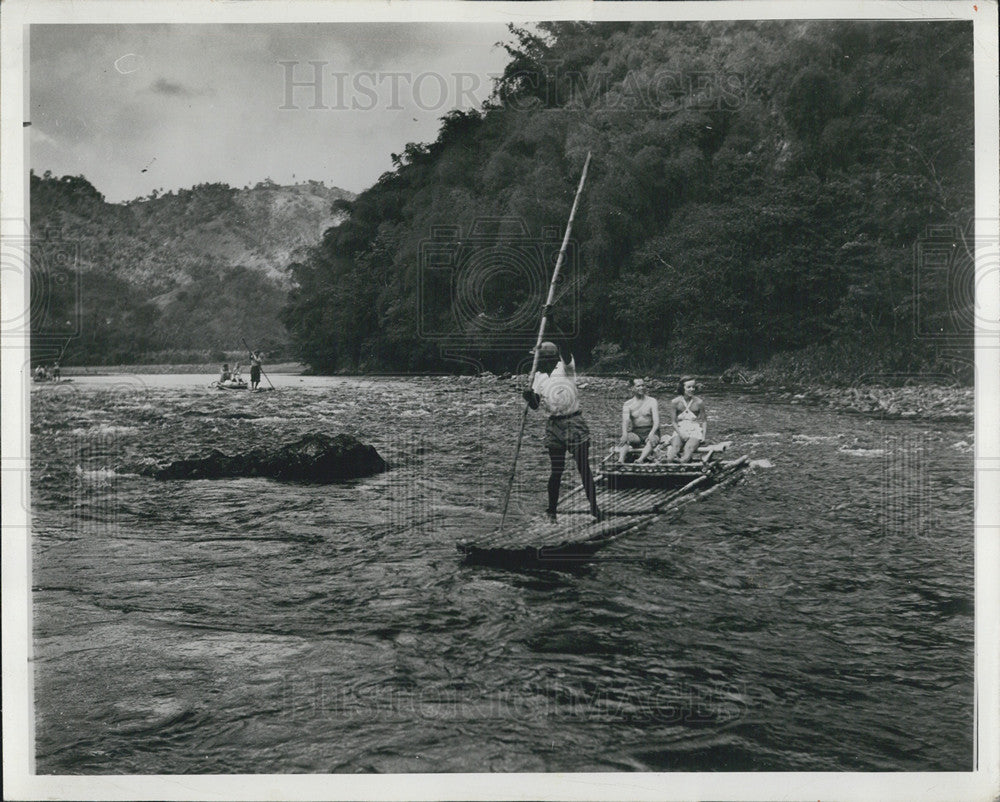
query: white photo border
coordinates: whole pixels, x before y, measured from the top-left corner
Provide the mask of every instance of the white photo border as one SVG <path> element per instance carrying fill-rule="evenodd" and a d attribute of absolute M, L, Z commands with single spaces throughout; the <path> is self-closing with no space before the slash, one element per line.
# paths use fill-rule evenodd
<path fill-rule="evenodd" d="M 807 799 L 879 800 L 996 799 L 1000 793 L 1000 618 L 1000 481 L 986 467 L 1000 457 L 1000 368 L 996 334 L 979 330 L 976 338 L 975 701 L 975 771 L 965 772 L 889 773 L 705 773 L 341 775 L 160 775 L 63 776 L 34 774 L 30 583 L 30 520 L 23 500 L 28 498 L 28 430 L 29 389 L 27 337 L 2 342 L 2 530 L 3 734 L 4 797 L 8 799 L 198 800 L 211 799 L 272 800 L 442 799 L 526 800 Z M 997 239 L 1000 216 L 997 90 L 998 86 L 997 0 L 970 2 L 619 2 L 357 2 L 353 0 L 251 0 L 241 3 L 206 0 L 143 0 L 122 2 L 55 0 L 6 0 L 0 10 L 0 152 L 3 156 L 0 191 L 0 249 L 24 235 L 28 209 L 27 135 L 23 127 L 27 112 L 28 29 L 30 25 L 71 24 L 385 22 L 537 22 L 545 20 L 879 19 L 968 20 L 974 23 L 976 107 L 975 150 L 977 235 Z M 6 271 L 1 296 L 5 321 L 28 308 L 28 277 Z M 981 318 L 1000 321 L 1000 287 L 977 280 Z"/>

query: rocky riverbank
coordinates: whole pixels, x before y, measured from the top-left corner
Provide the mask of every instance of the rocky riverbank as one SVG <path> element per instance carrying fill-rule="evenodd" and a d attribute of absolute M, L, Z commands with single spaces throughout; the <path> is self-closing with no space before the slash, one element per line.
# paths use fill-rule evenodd
<path fill-rule="evenodd" d="M 975 388 L 968 386 L 929 384 L 912 384 L 905 386 L 866 384 L 846 386 L 829 386 L 818 384 L 786 384 L 765 380 L 758 374 L 736 375 L 728 372 L 722 376 L 698 376 L 702 393 L 709 397 L 714 394 L 744 392 L 781 402 L 838 409 L 849 412 L 887 418 L 918 419 L 948 421 L 973 421 L 975 412 Z M 63 368 L 63 377 L 124 373 L 156 373 L 151 368 L 158 367 L 162 373 L 210 373 L 216 367 L 203 365 L 191 366 L 129 366 L 125 368 Z M 526 386 L 527 375 L 497 374 L 487 372 L 477 375 L 441 376 L 443 383 L 504 383 L 510 385 L 512 393 L 518 393 Z M 628 376 L 603 376 L 581 375 L 579 381 L 581 387 L 589 386 L 628 397 Z M 670 399 L 676 392 L 676 377 L 649 375 L 647 379 L 647 388 L 651 395 L 662 400 Z M 300 373 L 302 366 L 297 363 L 283 363 L 265 367 L 271 373 Z"/>
<path fill-rule="evenodd" d="M 900 418 L 951 421 L 972 421 L 975 413 L 974 387 L 922 386 L 892 387 L 866 386 L 843 388 L 812 387 L 801 390 L 779 392 L 774 397 L 795 404 L 805 404 L 840 409 L 851 412 L 887 418 Z"/>
<path fill-rule="evenodd" d="M 743 391 L 781 402 L 838 409 L 848 412 L 886 418 L 916 419 L 944 421 L 973 421 L 975 412 L 975 392 L 973 387 L 948 385 L 918 384 L 903 386 L 865 385 L 834 387 L 817 385 L 791 386 L 758 381 L 743 382 L 699 376 L 700 392 L 708 397 L 717 392 L 733 393 Z M 649 376 L 647 380 L 648 392 L 662 400 L 671 397 L 676 391 L 674 380 Z M 603 377 L 587 376 L 580 379 L 580 384 L 603 387 L 621 386 L 626 393 L 627 377 Z M 517 387 L 523 387 L 528 377 L 485 374 L 465 380 L 506 381 Z"/>

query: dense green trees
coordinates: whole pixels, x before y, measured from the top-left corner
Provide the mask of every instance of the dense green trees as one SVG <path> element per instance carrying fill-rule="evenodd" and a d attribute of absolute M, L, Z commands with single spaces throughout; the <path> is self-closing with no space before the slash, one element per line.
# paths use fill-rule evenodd
<path fill-rule="evenodd" d="M 831 374 L 939 369 L 936 346 L 943 342 L 968 350 L 969 321 L 955 312 L 955 274 L 914 261 L 914 248 L 930 225 L 966 230 L 973 213 L 972 26 L 959 22 L 852 22 L 550 23 L 533 32 L 512 30 L 511 61 L 485 109 L 446 114 L 436 142 L 410 145 L 393 157 L 395 168 L 343 209 L 350 214 L 292 271 L 295 283 L 284 318 L 301 357 L 319 370 L 455 369 L 450 353 L 473 358 L 491 369 L 513 369 L 524 350 L 495 330 L 506 319 L 512 332 L 534 328 L 509 312 L 526 304 L 526 279 L 515 270 L 493 277 L 470 253 L 523 248 L 516 233 L 496 233 L 477 244 L 469 239 L 475 220 L 500 217 L 524 221 L 531 241 L 543 242 L 546 228 L 563 229 L 585 153 L 594 151 L 591 177 L 573 233 L 578 260 L 567 272 L 574 285 L 556 308 L 556 324 L 580 358 L 612 356 L 615 367 L 712 370 L 797 358 Z M 456 229 L 467 262 L 453 267 L 450 308 L 446 281 L 435 289 L 428 279 L 427 242 L 441 227 Z M 462 270 L 483 271 L 471 298 L 462 298 Z"/>

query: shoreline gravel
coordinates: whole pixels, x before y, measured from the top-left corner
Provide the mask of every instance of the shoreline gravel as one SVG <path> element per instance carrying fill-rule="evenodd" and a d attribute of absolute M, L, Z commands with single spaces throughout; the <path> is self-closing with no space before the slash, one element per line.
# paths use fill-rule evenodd
<path fill-rule="evenodd" d="M 762 382 L 724 383 L 714 376 L 698 377 L 704 393 L 741 393 L 769 399 L 776 402 L 830 408 L 852 413 L 891 419 L 972 422 L 975 416 L 975 387 L 916 383 L 898 387 L 870 384 L 841 387 L 814 384 L 803 387 Z M 158 365 L 67 367 L 63 369 L 63 376 L 110 375 L 168 373 L 217 373 L 217 365 Z M 460 381 L 477 381 L 508 382 L 516 389 L 523 388 L 527 375 L 496 374 L 488 373 L 448 377 Z M 608 388 L 627 385 L 627 376 L 584 376 L 580 381 Z M 650 377 L 647 383 L 651 394 L 658 397 L 671 394 L 675 389 L 671 381 Z M 266 367 L 269 372 L 306 375 L 305 366 L 297 363 L 287 362 Z"/>

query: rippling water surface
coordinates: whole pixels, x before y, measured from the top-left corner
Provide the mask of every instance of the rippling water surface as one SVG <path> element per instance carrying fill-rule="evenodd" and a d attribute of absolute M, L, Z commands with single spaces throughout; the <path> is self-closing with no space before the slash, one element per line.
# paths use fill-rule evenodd
<path fill-rule="evenodd" d="M 510 382 L 425 377 L 370 379 L 275 377 L 277 392 L 250 394 L 209 390 L 203 376 L 85 378 L 32 390 L 33 605 L 37 771 L 45 773 L 401 772 L 678 770 L 970 770 L 973 758 L 973 469 L 971 424 L 886 421 L 708 390 L 713 439 L 732 439 L 734 451 L 774 465 L 756 468 L 744 483 L 607 547 L 576 571 L 518 573 L 460 564 L 454 543 L 494 529 L 521 413 L 521 400 Z M 393 465 L 389 473 L 343 485 L 306 486 L 260 479 L 158 482 L 132 472 L 150 460 L 264 446 L 316 432 L 349 432 L 375 447 Z M 541 446 L 543 417 L 530 417 L 511 510 L 515 522 L 543 510 L 547 461 Z M 597 454 L 612 445 L 625 385 L 595 381 L 581 391 Z"/>

